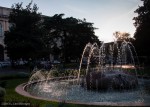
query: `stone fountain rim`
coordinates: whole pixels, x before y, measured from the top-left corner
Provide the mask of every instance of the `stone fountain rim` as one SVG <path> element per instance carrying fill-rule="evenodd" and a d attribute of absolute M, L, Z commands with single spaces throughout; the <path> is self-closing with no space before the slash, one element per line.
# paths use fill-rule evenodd
<path fill-rule="evenodd" d="M 34 96 L 28 93 L 25 89 L 27 86 L 31 84 L 41 82 L 46 80 L 39 80 L 41 81 L 36 81 L 28 84 L 27 82 L 23 83 L 19 85 L 15 88 L 15 92 L 16 92 L 21 95 L 27 97 L 40 100 L 47 101 L 57 102 L 59 103 L 64 102 L 68 104 L 73 104 L 86 105 L 101 106 L 149 106 L 150 104 L 150 103 L 136 102 L 114 102 L 116 103 L 112 102 L 85 102 L 75 101 L 71 101 L 59 100 L 46 98 Z M 52 78 L 48 80 L 56 79 L 57 78 Z M 60 79 L 64 79 L 63 77 L 59 77 Z"/>

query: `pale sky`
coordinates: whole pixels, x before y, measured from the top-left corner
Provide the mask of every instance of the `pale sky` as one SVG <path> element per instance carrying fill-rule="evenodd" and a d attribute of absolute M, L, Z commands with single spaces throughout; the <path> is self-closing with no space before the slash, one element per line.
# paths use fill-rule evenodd
<path fill-rule="evenodd" d="M 134 16 L 138 15 L 133 12 L 139 7 L 137 6 L 142 5 L 142 2 L 139 0 L 33 0 L 33 3 L 36 3 L 39 8 L 39 13 L 40 11 L 43 15 L 52 16 L 55 14 L 59 14 L 64 13 L 65 15 L 65 17 L 71 17 L 71 16 L 76 18 L 83 19 L 85 18 L 88 21 L 86 22 L 90 22 L 94 23 L 94 27 L 98 28 L 99 29 L 95 30 L 95 34 L 99 37 L 100 41 L 108 42 L 113 41 L 114 37 L 113 38 L 113 33 L 116 31 L 127 32 L 131 34 L 132 37 L 136 29 L 135 28 L 133 24 L 135 22 L 132 20 Z M 23 2 L 23 6 L 25 6 L 32 0 L 0 0 L 0 6 L 6 7 L 10 8 L 14 3 Z"/>

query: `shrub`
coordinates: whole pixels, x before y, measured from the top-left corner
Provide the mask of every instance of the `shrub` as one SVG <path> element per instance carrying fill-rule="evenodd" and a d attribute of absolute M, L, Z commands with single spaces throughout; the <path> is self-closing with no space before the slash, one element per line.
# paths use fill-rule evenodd
<path fill-rule="evenodd" d="M 4 97 L 6 93 L 4 88 L 0 87 L 0 106 L 4 100 Z"/>
<path fill-rule="evenodd" d="M 29 73 L 21 72 L 18 73 L 9 75 L 0 76 L 0 80 L 4 80 L 13 79 L 19 78 L 17 79 L 22 78 L 27 78 L 31 75 Z M 1 84 L 1 81 L 0 83 Z M 1 86 L 2 85 L 0 85 L 0 86 Z"/>
<path fill-rule="evenodd" d="M 5 88 L 7 83 L 5 82 L 7 81 L 0 81 L 0 87 L 1 87 Z"/>

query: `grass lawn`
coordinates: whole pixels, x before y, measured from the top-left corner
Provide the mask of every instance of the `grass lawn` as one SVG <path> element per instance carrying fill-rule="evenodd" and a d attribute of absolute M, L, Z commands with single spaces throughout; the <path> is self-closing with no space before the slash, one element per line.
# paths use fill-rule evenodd
<path fill-rule="evenodd" d="M 12 79 L 2 80 L 6 82 L 6 88 L 5 86 L 6 92 L 4 104 L 8 105 L 7 104 L 11 107 L 13 106 L 10 104 L 19 103 L 30 104 L 31 107 L 56 107 L 60 105 L 57 103 L 51 102 L 40 100 L 36 100 L 31 98 L 25 97 L 21 95 L 20 95 L 17 93 L 15 91 L 16 86 L 27 81 L 29 79 L 22 78 L 24 79 L 17 78 L 19 79 Z"/>
<path fill-rule="evenodd" d="M 17 104 L 21 103 L 25 105 L 20 107 L 92 107 L 90 105 L 88 106 L 84 105 L 68 104 L 47 101 L 34 99 L 30 98 L 20 95 L 19 94 L 15 92 L 15 89 L 18 85 L 28 81 L 28 77 L 24 78 L 26 77 L 22 77 L 18 76 L 17 72 L 16 74 L 12 73 L 14 74 L 6 74 L 0 75 L 0 82 L 5 81 L 6 84 L 5 89 L 6 91 L 5 100 L 3 104 L 4 104 L 8 105 L 3 107 L 17 107 L 15 106 L 17 105 L 13 106 L 11 105 L 15 103 L 16 104 Z M 25 106 L 26 103 L 27 105 L 30 104 L 30 106 Z M 0 107 L 2 106 L 2 107 L 4 106 L 0 105 Z M 21 106 L 17 106 L 19 107 Z M 96 107 L 95 105 L 94 107 Z"/>

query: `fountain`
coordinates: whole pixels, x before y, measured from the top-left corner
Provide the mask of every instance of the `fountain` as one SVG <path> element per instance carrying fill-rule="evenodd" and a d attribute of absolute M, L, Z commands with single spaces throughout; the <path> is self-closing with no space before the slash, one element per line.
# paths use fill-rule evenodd
<path fill-rule="evenodd" d="M 121 45 L 120 48 L 120 50 L 117 43 L 113 44 L 106 48 L 106 46 L 104 43 L 99 49 L 97 45 L 98 44 L 87 44 L 83 52 L 79 71 L 78 78 L 79 80 L 81 67 L 83 59 L 83 58 L 87 58 L 87 62 L 86 74 L 83 80 L 82 81 L 82 85 L 86 87 L 88 89 L 104 90 L 113 89 L 129 89 L 134 88 L 138 86 L 137 72 L 135 68 L 134 74 L 134 75 L 127 74 L 124 69 L 122 69 L 123 64 L 128 66 L 130 65 L 135 66 L 135 63 L 134 58 L 132 53 L 131 48 L 129 43 L 124 41 Z M 115 65 L 120 66 L 116 68 Z M 115 45 L 116 47 L 117 50 L 115 50 Z M 92 63 L 96 63 L 93 65 L 92 65 Z M 93 67 L 91 66 L 95 66 Z M 87 57 L 86 56 L 87 54 Z"/>
<path fill-rule="evenodd" d="M 144 85 L 145 81 L 149 83 L 149 81 L 142 78 L 138 78 L 137 67 L 139 63 L 136 52 L 133 45 L 129 42 L 125 41 L 121 43 L 114 42 L 116 43 L 104 44 L 104 43 L 99 47 L 95 42 L 94 44 L 88 43 L 84 48 L 78 71 L 76 70 L 67 71 L 67 73 L 63 71 L 59 71 L 55 68 L 53 68 L 49 71 L 43 70 L 37 70 L 39 69 L 34 70 L 30 79 L 28 83 L 22 85 L 17 87 L 16 90 L 19 93 L 26 96 L 38 99 L 43 99 L 53 101 L 64 101 L 69 103 L 97 105 L 139 105 L 141 106 L 150 105 L 149 100 L 150 102 L 150 93 L 144 90 Z"/>

